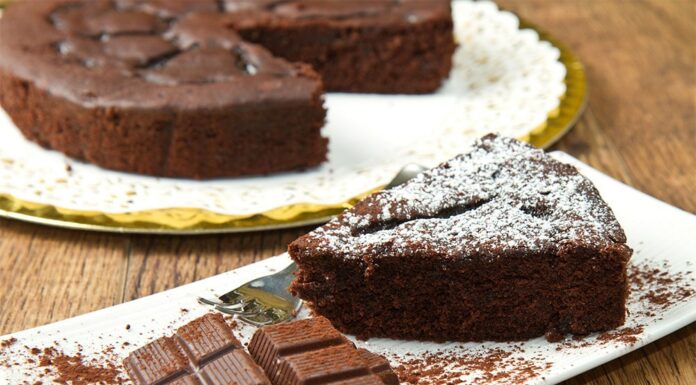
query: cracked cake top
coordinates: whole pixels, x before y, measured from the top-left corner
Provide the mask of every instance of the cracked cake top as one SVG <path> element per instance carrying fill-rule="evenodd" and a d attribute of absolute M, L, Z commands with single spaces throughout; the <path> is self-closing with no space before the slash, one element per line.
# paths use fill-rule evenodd
<path fill-rule="evenodd" d="M 38 2 L 19 2 L 8 8 L 0 22 L 0 69 L 35 83 L 51 93 L 88 106 L 208 108 L 264 100 L 289 100 L 320 92 L 321 80 L 310 66 L 276 57 L 262 46 L 245 40 L 243 33 L 254 35 L 254 29 L 314 28 L 306 34 L 319 36 L 305 44 L 323 44 L 330 37 L 318 32 L 327 25 L 342 25 L 349 29 L 361 26 L 406 25 L 429 22 L 449 9 L 448 1 L 406 0 L 361 0 L 339 1 L 297 0 L 45 0 Z"/>
<path fill-rule="evenodd" d="M 373 194 L 325 225 L 294 242 L 290 249 L 309 251 L 313 254 L 330 254 L 350 258 L 363 258 L 371 256 L 410 255 L 466 256 L 479 255 L 494 257 L 507 253 L 533 251 L 554 253 L 565 247 L 601 248 L 626 242 L 626 237 L 614 215 L 591 182 L 579 173 L 575 167 L 556 161 L 542 151 L 514 139 L 489 135 L 478 140 L 464 153 L 422 174 L 402 185 Z"/>

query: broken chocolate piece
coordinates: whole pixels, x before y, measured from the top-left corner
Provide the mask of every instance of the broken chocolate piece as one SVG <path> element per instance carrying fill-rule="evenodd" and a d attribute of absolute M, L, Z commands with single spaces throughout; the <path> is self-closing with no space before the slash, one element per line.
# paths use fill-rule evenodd
<path fill-rule="evenodd" d="M 327 319 L 320 317 L 283 324 L 264 327 L 256 331 L 249 345 L 249 351 L 256 361 L 262 366 L 273 383 L 277 385 L 296 384 L 391 384 L 395 385 L 400 382 L 391 369 L 386 359 L 364 349 L 356 349 L 352 343 L 334 328 Z"/>
<path fill-rule="evenodd" d="M 124 361 L 124 367 L 135 385 L 163 385 L 167 384 L 186 385 L 271 385 L 261 369 L 243 349 L 240 342 L 236 339 L 220 314 L 208 314 L 182 327 L 172 336 L 160 338 L 131 353 Z"/>

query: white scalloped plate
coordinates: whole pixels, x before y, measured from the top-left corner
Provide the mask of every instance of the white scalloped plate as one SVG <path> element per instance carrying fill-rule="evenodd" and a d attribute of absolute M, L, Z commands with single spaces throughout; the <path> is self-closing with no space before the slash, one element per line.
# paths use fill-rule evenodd
<path fill-rule="evenodd" d="M 500 10 L 491 2 L 454 1 L 455 36 L 461 45 L 454 57 L 454 68 L 449 79 L 437 93 L 426 95 L 327 94 L 328 121 L 323 133 L 330 138 L 329 161 L 320 167 L 303 172 L 295 172 L 259 177 L 198 181 L 149 177 L 111 171 L 66 158 L 58 152 L 45 150 L 25 140 L 6 115 L 0 111 L 0 215 L 60 226 L 111 231 L 188 233 L 255 230 L 290 226 L 319 221 L 349 205 L 351 201 L 386 184 L 404 164 L 412 162 L 432 166 L 455 155 L 474 138 L 493 132 L 534 142 L 534 136 L 552 127 L 554 132 L 538 142 L 546 146 L 569 127 L 582 109 L 585 94 L 583 69 L 568 52 L 543 39 L 531 28 L 520 29 L 520 20 L 512 13 Z"/>
<path fill-rule="evenodd" d="M 95 359 L 98 363 L 105 358 L 98 353 L 113 345 L 111 360 L 118 362 L 132 350 L 207 312 L 207 308 L 196 303 L 196 297 L 218 295 L 248 280 L 284 268 L 289 262 L 288 255 L 280 255 L 266 260 L 180 287 L 123 304 L 45 326 L 1 337 L 0 341 L 17 337 L 17 342 L 1 351 L 8 361 L 19 363 L 8 367 L 0 366 L 0 383 L 33 383 L 45 368 L 38 368 L 27 362 L 27 346 L 40 348 L 56 344 L 67 354 L 75 354 L 77 345 L 81 345 L 85 360 Z M 497 373 L 523 373 L 530 363 L 537 366 L 535 375 L 522 379 L 518 376 L 516 384 L 551 384 L 559 382 L 616 358 L 664 336 L 696 320 L 696 296 L 687 297 L 653 315 L 646 315 L 646 302 L 635 293 L 629 299 L 629 314 L 625 328 L 643 325 L 642 331 L 634 335 L 636 343 L 628 344 L 620 341 L 598 342 L 597 335 L 589 336 L 572 348 L 558 350 L 559 345 L 539 338 L 519 343 L 430 343 L 381 339 L 372 339 L 367 342 L 357 341 L 358 345 L 385 355 L 395 363 L 402 361 L 407 353 L 417 358 L 429 352 L 443 352 L 457 355 L 489 352 L 496 349 L 510 354 L 509 358 L 497 363 L 493 370 Z M 696 217 L 659 201 L 618 182 L 563 153 L 554 153 L 558 159 L 577 165 L 582 173 L 589 177 L 612 208 L 627 233 L 629 244 L 635 250 L 632 263 L 653 265 L 674 273 L 681 272 L 685 278 L 681 285 L 696 290 L 694 269 L 696 244 Z M 245 326 L 235 331 L 246 342 L 253 331 L 253 327 Z M 480 371 L 472 370 L 462 373 L 462 383 L 482 375 Z M 40 380 L 47 381 L 51 379 L 49 375 Z"/>

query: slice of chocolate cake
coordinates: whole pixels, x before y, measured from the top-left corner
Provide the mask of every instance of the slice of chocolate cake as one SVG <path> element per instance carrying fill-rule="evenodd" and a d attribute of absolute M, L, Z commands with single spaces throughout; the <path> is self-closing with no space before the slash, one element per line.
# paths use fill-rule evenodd
<path fill-rule="evenodd" d="M 398 187 L 371 195 L 326 225 L 294 241 L 289 247 L 290 254 L 300 268 L 290 290 L 305 300 L 315 313 L 325 316 L 339 329 L 363 338 L 376 337 L 429 340 L 510 340 L 525 339 L 546 334 L 550 338 L 568 333 L 583 334 L 617 327 L 624 322 L 627 291 L 626 266 L 632 252 L 627 246 L 624 232 L 592 183 L 571 166 L 558 162 L 540 151 L 513 139 L 489 135 L 479 140 L 466 152 Z"/>

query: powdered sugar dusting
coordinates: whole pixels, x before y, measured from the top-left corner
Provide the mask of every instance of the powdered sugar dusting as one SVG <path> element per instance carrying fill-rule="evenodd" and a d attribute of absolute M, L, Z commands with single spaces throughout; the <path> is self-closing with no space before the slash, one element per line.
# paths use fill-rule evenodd
<path fill-rule="evenodd" d="M 475 143 L 464 153 L 400 186 L 374 194 L 325 226 L 312 232 L 309 237 L 320 251 L 340 254 L 347 257 L 389 251 L 399 253 L 416 254 L 420 251 L 445 255 L 497 252 L 515 250 L 555 250 L 570 242 L 600 247 L 625 242 L 625 236 L 609 207 L 605 204 L 592 184 L 572 166 L 558 162 L 542 152 L 514 139 L 489 135 Z"/>

